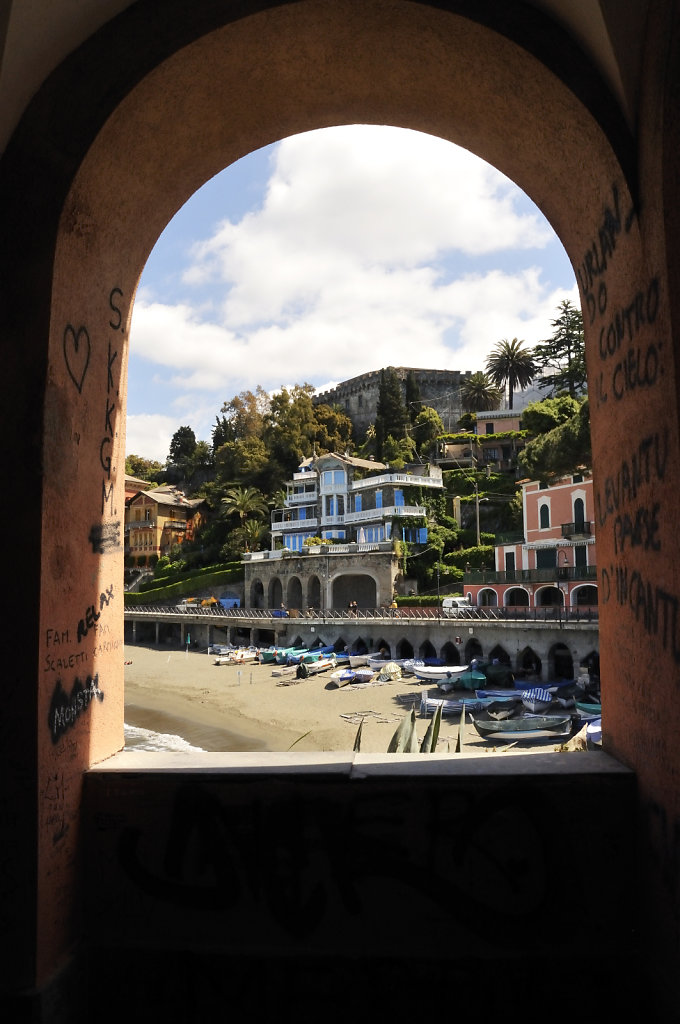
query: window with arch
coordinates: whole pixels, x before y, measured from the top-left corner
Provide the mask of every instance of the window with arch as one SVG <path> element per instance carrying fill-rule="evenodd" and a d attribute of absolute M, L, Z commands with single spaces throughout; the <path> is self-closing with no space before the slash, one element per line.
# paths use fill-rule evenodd
<path fill-rule="evenodd" d="M 540 506 L 539 515 L 539 524 L 541 529 L 545 529 L 550 527 L 550 510 L 549 505 L 544 503 Z"/>

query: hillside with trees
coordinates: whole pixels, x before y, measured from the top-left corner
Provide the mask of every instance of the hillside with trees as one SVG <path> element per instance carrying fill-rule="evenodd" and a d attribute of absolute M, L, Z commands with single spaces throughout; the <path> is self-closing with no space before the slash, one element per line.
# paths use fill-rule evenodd
<path fill-rule="evenodd" d="M 486 370 L 469 375 L 460 391 L 465 412 L 457 426 L 460 435 L 446 435 L 438 412 L 422 402 L 416 380 L 407 378 L 403 387 L 392 366 L 381 370 L 376 417 L 359 444 L 353 443 L 353 423 L 341 408 L 312 402 L 316 389 L 307 383 L 285 388 L 270 396 L 261 386 L 226 399 L 216 417 L 210 442 L 199 441 L 190 425 L 182 425 L 172 437 L 165 466 L 132 454 L 126 461 L 126 472 L 154 484 L 172 483 L 191 497 L 203 497 L 208 508 L 207 521 L 194 539 L 172 549 L 170 557 L 159 561 L 159 573 L 235 562 L 243 552 L 270 547 L 270 512 L 284 504 L 286 483 L 303 460 L 336 450 L 387 463 L 397 471 L 410 462 L 435 458 L 441 441 L 474 438 L 476 413 L 499 408 L 506 387 L 511 408 L 515 391 L 533 382 L 548 391 L 548 398 L 526 407 L 517 440 L 529 437 L 513 474 L 469 467 L 444 471 L 444 493 L 436 496 L 413 487 L 408 501 L 426 506 L 430 537 L 426 550 L 406 550 L 396 541 L 409 573 L 424 590 L 459 584 L 466 566 L 479 567 L 491 564 L 496 533 L 521 530 L 521 503 L 518 499 L 517 476 L 550 480 L 590 467 L 590 432 L 581 313 L 565 300 L 558 309 L 553 336 L 530 351 L 518 338 L 497 342 L 486 362 Z M 480 545 L 477 541 L 476 517 L 480 518 Z M 460 525 L 454 516 L 454 508 L 459 511 Z"/>

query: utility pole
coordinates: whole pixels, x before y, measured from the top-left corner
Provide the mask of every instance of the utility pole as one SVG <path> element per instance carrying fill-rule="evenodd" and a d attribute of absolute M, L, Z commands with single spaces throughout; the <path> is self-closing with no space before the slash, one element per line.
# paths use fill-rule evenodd
<path fill-rule="evenodd" d="M 477 547 L 481 546 L 480 521 L 480 508 L 479 489 L 477 480 L 475 480 L 475 493 L 476 515 L 476 533 Z"/>

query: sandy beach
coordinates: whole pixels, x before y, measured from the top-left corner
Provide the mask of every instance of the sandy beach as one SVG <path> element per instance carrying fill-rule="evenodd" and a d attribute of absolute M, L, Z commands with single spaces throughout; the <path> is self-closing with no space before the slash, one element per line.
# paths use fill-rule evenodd
<path fill-rule="evenodd" d="M 193 745 L 209 751 L 242 750 L 352 751 L 359 723 L 363 719 L 361 750 L 365 753 L 383 753 L 408 708 L 397 700 L 399 695 L 412 694 L 418 711 L 421 693 L 429 689 L 432 696 L 438 696 L 437 688 L 410 677 L 384 683 L 328 689 L 330 672 L 297 681 L 294 674 L 284 679 L 273 675 L 271 666 L 258 664 L 237 666 L 214 665 L 214 657 L 203 651 L 179 651 L 161 647 L 130 645 L 125 647 L 125 721 L 130 725 L 178 735 Z M 455 751 L 458 732 L 458 718 L 443 718 L 437 752 Z M 465 731 L 465 752 L 492 753 L 495 747 L 478 736 L 470 724 Z M 552 738 L 544 741 L 513 745 L 513 751 L 554 750 L 558 741 Z M 423 739 L 429 719 L 418 717 L 418 737 Z"/>

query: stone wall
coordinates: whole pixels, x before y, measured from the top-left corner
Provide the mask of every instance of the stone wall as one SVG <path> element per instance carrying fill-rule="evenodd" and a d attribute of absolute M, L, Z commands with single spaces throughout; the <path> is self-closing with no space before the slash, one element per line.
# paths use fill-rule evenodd
<path fill-rule="evenodd" d="M 305 552 L 293 553 L 287 556 L 244 561 L 245 573 L 245 608 L 278 608 L 283 604 L 290 610 L 313 609 L 319 611 L 326 609 L 345 609 L 350 601 L 356 601 L 360 608 L 374 608 L 389 604 L 401 578 L 398 559 L 390 544 L 382 544 L 382 550 L 362 551 L 360 545 L 349 545 L 349 553 L 334 553 L 332 545 L 318 554 Z"/>
<path fill-rule="evenodd" d="M 315 397 L 313 402 L 339 406 L 352 419 L 356 436 L 363 436 L 368 426 L 375 421 L 380 383 L 380 369 L 356 376 Z M 435 408 L 442 420 L 446 430 L 453 430 L 462 413 L 460 394 L 460 386 L 470 373 L 451 370 L 412 368 L 420 389 L 422 402 Z M 396 366 L 395 370 L 404 387 L 406 378 L 411 368 Z"/>

